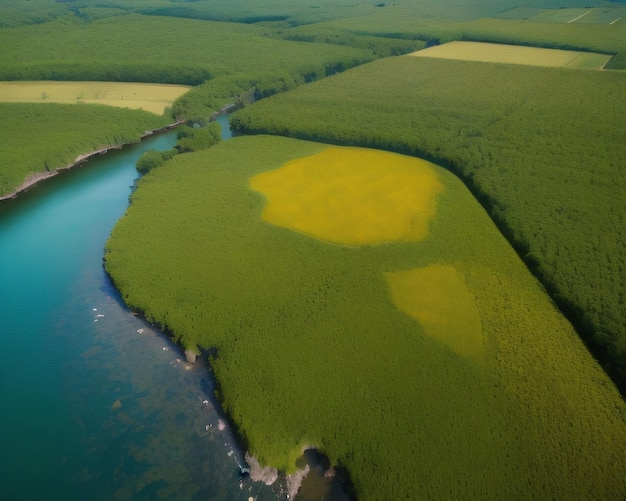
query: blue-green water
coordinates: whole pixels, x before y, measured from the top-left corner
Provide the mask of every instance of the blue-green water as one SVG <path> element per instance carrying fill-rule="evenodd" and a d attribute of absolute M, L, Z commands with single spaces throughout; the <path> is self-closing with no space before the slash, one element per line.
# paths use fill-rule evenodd
<path fill-rule="evenodd" d="M 229 429 L 218 430 L 218 411 L 209 403 L 213 387 L 206 367 L 200 362 L 190 367 L 180 352 L 164 336 L 131 314 L 124 306 L 102 270 L 103 247 L 116 220 L 124 213 L 135 174 L 134 164 L 145 149 L 168 149 L 176 140 L 173 132 L 107 155 L 46 182 L 16 199 L 0 204 L 0 411 L 0 500 L 221 499 L 276 499 L 276 495 L 266 486 L 239 477 L 238 461 L 242 460 Z"/>

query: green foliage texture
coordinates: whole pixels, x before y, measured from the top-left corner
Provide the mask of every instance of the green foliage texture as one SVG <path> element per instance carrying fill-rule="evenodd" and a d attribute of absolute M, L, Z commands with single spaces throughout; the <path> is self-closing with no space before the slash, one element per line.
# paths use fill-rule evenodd
<path fill-rule="evenodd" d="M 106 267 L 128 303 L 171 332 L 185 348 L 214 348 L 212 362 L 220 387 L 220 397 L 252 451 L 263 462 L 291 472 L 303 447 L 313 445 L 328 455 L 332 462 L 348 468 L 358 499 L 620 499 L 626 494 L 624 443 L 626 439 L 626 406 L 572 329 L 460 181 L 444 169 L 435 170 L 445 188 L 438 198 L 429 238 L 421 242 L 349 247 L 329 244 L 264 222 L 260 215 L 266 200 L 248 187 L 250 177 L 296 158 L 319 152 L 325 145 L 275 137 L 238 137 L 204 151 L 180 155 L 141 179 L 128 212 L 117 224 L 107 245 Z M 420 325 L 393 307 L 382 274 L 433 264 L 452 265 L 463 276 L 480 312 L 486 354 L 478 359 L 461 358 L 426 335 Z"/>
<path fill-rule="evenodd" d="M 451 169 L 467 183 L 520 253 L 540 277 L 558 303 L 591 343 L 608 354 L 607 367 L 618 380 L 626 381 L 626 185 L 622 171 L 626 152 L 626 73 L 618 72 L 536 68 L 524 66 L 448 61 L 405 56 L 381 60 L 256 104 L 235 114 L 233 126 L 243 132 L 279 134 L 340 144 L 361 145 L 425 156 Z"/>
<path fill-rule="evenodd" d="M 22 104 L 0 103 L 0 195 L 9 194 L 22 184 L 29 175 L 62 167 L 73 162 L 79 156 L 108 146 L 136 142 L 147 131 L 157 129 L 171 122 L 169 118 L 138 110 L 133 110 L 97 105 L 69 105 L 49 103 L 41 104 Z"/>
<path fill-rule="evenodd" d="M 265 37 L 259 27 L 239 24 L 130 14 L 86 22 L 76 18 L 64 17 L 47 23 L 0 30 L 0 43 L 3 49 L 0 55 L 0 80 L 97 80 L 171 83 L 197 85 L 215 76 L 243 73 L 249 76 L 268 73 L 298 75 L 309 73 L 310 69 L 340 63 L 346 68 L 374 58 L 370 51 L 345 46 L 286 41 Z"/>

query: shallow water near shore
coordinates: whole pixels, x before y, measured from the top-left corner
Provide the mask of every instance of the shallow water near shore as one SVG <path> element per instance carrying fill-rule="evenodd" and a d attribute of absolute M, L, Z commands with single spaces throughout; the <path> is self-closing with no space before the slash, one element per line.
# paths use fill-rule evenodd
<path fill-rule="evenodd" d="M 240 451 L 228 427 L 219 431 L 220 416 L 211 401 L 213 383 L 204 363 L 187 364 L 181 352 L 166 337 L 127 311 L 102 269 L 102 250 L 112 227 L 126 209 L 131 186 L 136 176 L 135 163 L 143 151 L 151 148 L 166 149 L 174 145 L 176 132 L 171 132 L 104 156 L 52 179 L 0 205 L 0 334 L 3 344 L 0 363 L 0 499 L 22 500 L 123 499 L 276 499 L 278 494 L 268 487 L 239 476 Z"/>

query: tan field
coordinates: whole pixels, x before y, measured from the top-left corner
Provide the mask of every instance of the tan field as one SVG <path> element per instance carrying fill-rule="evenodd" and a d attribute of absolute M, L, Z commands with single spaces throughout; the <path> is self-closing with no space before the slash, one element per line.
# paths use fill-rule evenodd
<path fill-rule="evenodd" d="M 179 97 L 189 90 L 189 86 L 158 84 L 107 82 L 72 82 L 50 81 L 20 81 L 18 82 L 0 82 L 0 102 L 7 102 L 42 103 L 49 102 L 73 104 L 78 103 L 98 104 L 135 109 L 142 109 L 159 115 Z"/>
<path fill-rule="evenodd" d="M 385 152 L 360 148 L 330 147 L 315 155 L 294 160 L 275 170 L 261 173 L 250 179 L 251 187 L 267 196 L 267 203 L 262 215 L 265 221 L 303 233 L 325 241 L 347 245 L 369 245 L 395 241 L 420 241 L 428 235 L 428 221 L 435 213 L 436 195 L 444 188 L 430 164 L 423 160 Z"/>
<path fill-rule="evenodd" d="M 602 69 L 613 56 L 603 54 L 561 50 L 477 42 L 467 42 L 455 41 L 425 49 L 409 54 L 409 56 L 426 57 L 484 62 L 518 64 L 538 66 L 579 68 L 580 69 Z"/>

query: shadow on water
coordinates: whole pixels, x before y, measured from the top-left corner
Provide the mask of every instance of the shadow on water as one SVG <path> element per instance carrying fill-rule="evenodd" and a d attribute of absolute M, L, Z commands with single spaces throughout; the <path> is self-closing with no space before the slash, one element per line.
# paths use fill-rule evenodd
<path fill-rule="evenodd" d="M 294 500 L 297 501 L 315 501 L 322 500 L 331 501 L 348 501 L 356 499 L 352 492 L 351 484 L 347 472 L 332 467 L 327 457 L 314 449 L 307 449 L 297 463 L 298 468 L 309 467 L 309 472 L 301 484 L 300 489 Z"/>

